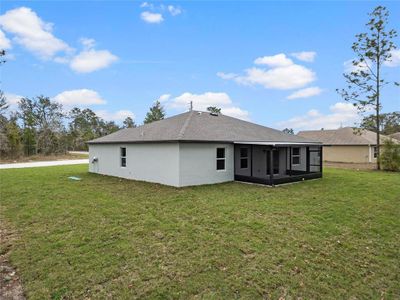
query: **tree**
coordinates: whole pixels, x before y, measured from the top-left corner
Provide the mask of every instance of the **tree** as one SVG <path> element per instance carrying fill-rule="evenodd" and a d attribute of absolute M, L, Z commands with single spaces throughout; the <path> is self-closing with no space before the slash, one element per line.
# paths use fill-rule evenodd
<path fill-rule="evenodd" d="M 54 153 L 59 153 L 67 151 L 65 145 L 62 145 L 61 140 L 62 140 L 61 136 L 64 128 L 63 123 L 64 114 L 62 111 L 62 105 L 56 102 L 52 101 L 47 97 L 42 96 L 38 96 L 34 101 L 34 113 L 36 121 L 37 131 L 37 148 L 39 153 L 47 155 Z"/>
<path fill-rule="evenodd" d="M 101 131 L 99 136 L 102 136 L 110 134 L 119 130 L 121 128 L 113 121 L 105 121 L 101 119 L 100 118 L 99 127 Z"/>
<path fill-rule="evenodd" d="M 4 116 L 5 117 L 6 112 L 9 107 L 8 103 L 7 102 L 6 98 L 3 92 L 3 91 L 0 90 L 0 116 Z"/>
<path fill-rule="evenodd" d="M 12 114 L 9 121 L 6 126 L 7 145 L 8 147 L 8 155 L 12 156 L 13 157 L 18 157 L 20 154 L 22 147 L 22 143 L 21 145 L 22 140 L 20 127 L 18 126 L 17 119 L 18 119 L 16 114 Z"/>
<path fill-rule="evenodd" d="M 287 128 L 283 129 L 283 131 L 284 133 L 294 135 L 294 130 L 291 128 Z"/>
<path fill-rule="evenodd" d="M 126 128 L 133 128 L 137 127 L 137 126 L 131 117 L 128 116 L 123 122 L 123 127 Z"/>
<path fill-rule="evenodd" d="M 391 171 L 400 171 L 400 145 L 395 143 L 390 139 L 386 140 L 385 141 L 383 147 L 383 152 L 381 158 L 380 156 L 382 166 L 384 170 Z"/>
<path fill-rule="evenodd" d="M 400 132 L 400 112 L 393 112 L 391 113 L 386 113 L 380 114 L 379 118 L 380 120 L 380 132 L 385 135 L 389 135 L 398 132 Z M 376 124 L 376 116 L 374 115 L 371 115 L 364 117 L 362 121 L 361 122 L 361 128 L 363 128 L 371 131 L 376 132 L 377 125 Z"/>
<path fill-rule="evenodd" d="M 32 99 L 26 98 L 22 98 L 18 103 L 19 112 L 18 110 L 17 115 L 22 121 L 23 129 L 22 138 L 24 147 L 24 151 L 27 156 L 37 153 L 36 140 L 37 139 L 36 134 L 36 126 L 37 122 L 35 112 L 35 103 Z"/>
<path fill-rule="evenodd" d="M 6 101 L 6 99 L 2 91 L 0 91 L 0 154 L 3 156 L 8 154 L 9 150 L 7 136 L 7 128 L 8 120 L 6 116 L 7 108 L 8 110 L 8 105 Z"/>
<path fill-rule="evenodd" d="M 69 112 L 69 119 L 71 120 L 69 124 L 70 132 L 71 148 L 74 150 L 87 150 L 86 142 L 101 136 L 100 123 L 100 118 L 91 110 L 87 108 L 82 110 L 76 107 Z"/>
<path fill-rule="evenodd" d="M 221 108 L 219 108 L 215 106 L 209 106 L 208 108 L 207 106 L 207 111 L 214 114 L 220 114 L 221 112 Z"/>
<path fill-rule="evenodd" d="M 345 100 L 353 103 L 360 113 L 364 113 L 366 110 L 373 109 L 375 112 L 375 121 L 377 137 L 377 168 L 380 169 L 380 119 L 381 101 L 380 97 L 381 88 L 390 83 L 383 79 L 381 73 L 382 64 L 391 60 L 391 53 L 396 47 L 392 40 L 397 36 L 396 30 L 386 30 L 389 13 L 387 9 L 382 6 L 377 6 L 370 15 L 370 20 L 366 25 L 369 32 L 356 34 L 356 42 L 353 43 L 352 48 L 357 57 L 352 61 L 353 69 L 350 73 L 343 74 L 348 87 L 344 89 L 337 89 L 337 91 Z M 400 85 L 396 81 L 395 85 Z"/>
<path fill-rule="evenodd" d="M 6 56 L 6 51 L 3 49 L 1 49 L 0 52 L 0 65 L 6 62 L 6 60 L 4 58 L 5 54 Z"/>
<path fill-rule="evenodd" d="M 144 124 L 147 124 L 156 121 L 164 119 L 165 115 L 165 112 L 163 107 L 159 101 L 157 100 L 150 108 L 149 112 L 146 115 L 146 116 L 144 120 Z"/>

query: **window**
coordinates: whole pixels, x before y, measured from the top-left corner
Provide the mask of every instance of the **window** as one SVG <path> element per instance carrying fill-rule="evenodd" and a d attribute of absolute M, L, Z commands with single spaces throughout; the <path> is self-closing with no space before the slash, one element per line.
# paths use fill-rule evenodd
<path fill-rule="evenodd" d="M 292 164 L 295 165 L 299 165 L 301 161 L 300 158 L 301 157 L 300 154 L 300 148 L 298 147 L 292 149 Z"/>
<path fill-rule="evenodd" d="M 120 150 L 120 155 L 121 167 L 126 167 L 126 149 L 125 147 L 121 147 Z"/>
<path fill-rule="evenodd" d="M 377 151 L 377 147 L 373 147 L 373 152 L 374 150 L 373 155 L 373 157 L 376 159 L 378 155 Z"/>
<path fill-rule="evenodd" d="M 240 167 L 241 169 L 245 169 L 248 168 L 248 148 L 240 148 Z"/>
<path fill-rule="evenodd" d="M 219 170 L 225 170 L 225 148 L 217 148 L 216 151 L 216 169 Z"/>

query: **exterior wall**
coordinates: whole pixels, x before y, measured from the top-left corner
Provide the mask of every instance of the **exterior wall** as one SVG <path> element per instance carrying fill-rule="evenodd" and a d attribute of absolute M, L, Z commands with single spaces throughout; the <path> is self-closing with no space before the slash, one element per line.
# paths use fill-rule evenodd
<path fill-rule="evenodd" d="M 179 143 L 179 155 L 180 159 L 179 170 L 180 175 L 179 178 L 179 186 L 184 186 L 209 184 L 225 182 L 234 180 L 234 148 L 233 144 L 201 143 Z M 221 147 L 225 148 L 225 170 L 216 170 L 216 149 Z"/>
<path fill-rule="evenodd" d="M 161 183 L 166 185 L 179 186 L 179 143 L 147 143 L 145 144 L 95 144 L 89 145 L 89 172 L 144 181 Z M 126 167 L 121 167 L 120 156 L 120 147 L 126 147 Z M 98 157 L 98 162 L 91 163 L 94 157 Z"/>
<path fill-rule="evenodd" d="M 235 161 L 234 160 L 235 168 L 235 174 L 238 175 L 247 176 L 251 176 L 251 171 L 252 151 L 252 146 L 250 145 L 235 145 L 234 148 L 235 153 L 234 157 Z M 243 148 L 247 148 L 248 154 L 248 167 L 246 168 L 240 168 L 240 149 Z"/>
<path fill-rule="evenodd" d="M 324 161 L 338 162 L 357 163 L 363 163 L 376 162 L 376 159 L 373 158 L 374 148 L 366 145 L 364 146 L 354 146 L 348 145 L 350 146 L 323 146 L 323 157 Z"/>

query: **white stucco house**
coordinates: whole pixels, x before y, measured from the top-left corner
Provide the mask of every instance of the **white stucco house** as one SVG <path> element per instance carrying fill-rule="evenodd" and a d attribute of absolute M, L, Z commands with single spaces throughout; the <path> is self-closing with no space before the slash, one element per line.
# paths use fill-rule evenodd
<path fill-rule="evenodd" d="M 191 111 L 135 128 L 123 129 L 114 133 L 88 142 L 89 146 L 89 172 L 157 183 L 178 187 L 226 182 L 236 180 L 241 181 L 254 182 L 271 185 L 322 177 L 322 144 L 302 137 L 286 134 L 280 131 L 220 114 L 211 114 L 207 112 Z"/>

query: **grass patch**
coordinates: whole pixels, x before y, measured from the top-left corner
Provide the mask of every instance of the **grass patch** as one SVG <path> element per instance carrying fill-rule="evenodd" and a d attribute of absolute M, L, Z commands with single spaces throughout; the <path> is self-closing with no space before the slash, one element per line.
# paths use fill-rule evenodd
<path fill-rule="evenodd" d="M 28 297 L 32 299 L 99 298 L 211 298 L 215 299 L 301 297 L 305 299 L 378 298 L 391 299 L 400 297 L 400 174 L 379 172 L 326 169 L 323 179 L 272 188 L 238 183 L 230 183 L 177 189 L 172 187 L 89 174 L 85 165 L 72 166 L 0 170 L 1 214 L 18 233 L 19 238 L 12 246 L 11 261 L 17 267 Z M 83 181 L 68 181 L 67 176 L 81 176 Z"/>

